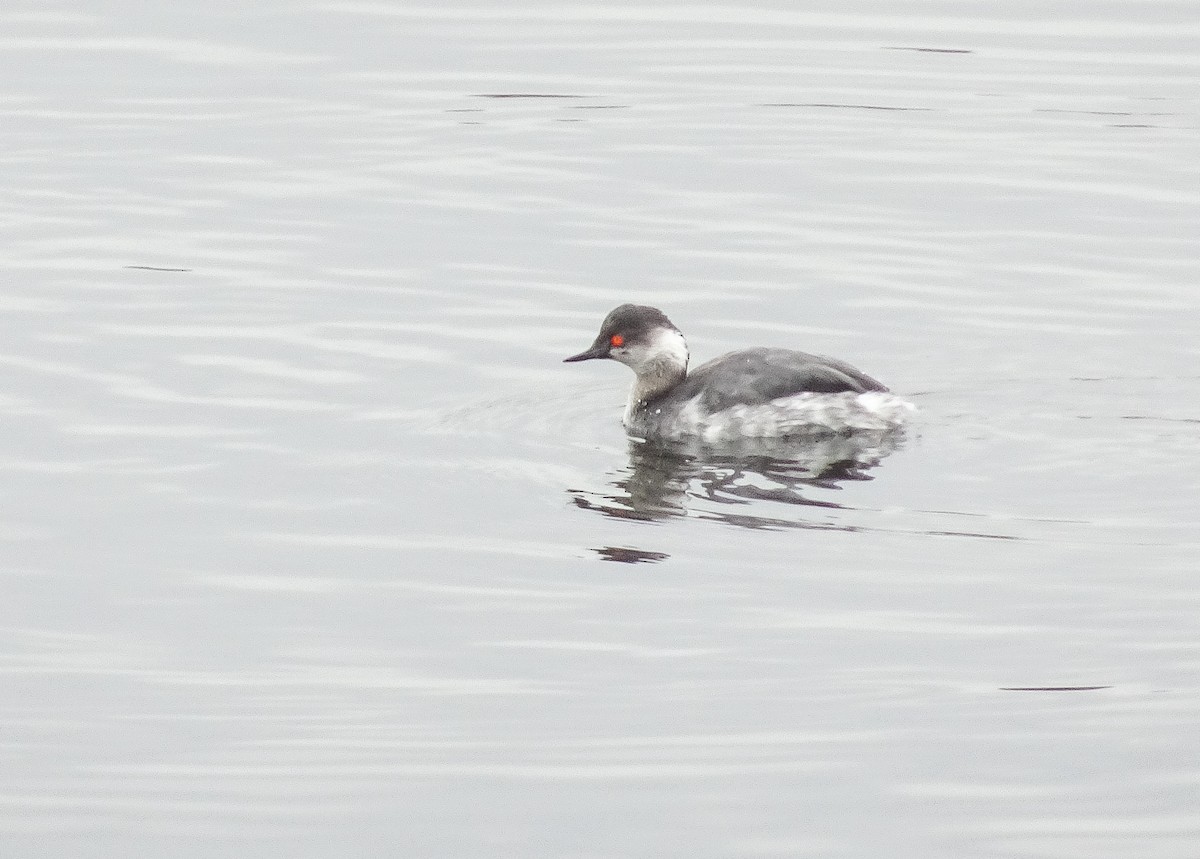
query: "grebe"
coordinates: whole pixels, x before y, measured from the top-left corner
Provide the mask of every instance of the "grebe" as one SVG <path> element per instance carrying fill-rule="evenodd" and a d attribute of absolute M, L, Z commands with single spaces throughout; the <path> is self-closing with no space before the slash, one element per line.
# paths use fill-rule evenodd
<path fill-rule="evenodd" d="M 659 308 L 625 303 L 608 313 L 591 348 L 563 360 L 569 362 L 606 358 L 628 365 L 637 375 L 622 419 L 627 431 L 633 436 L 671 440 L 698 438 L 708 442 L 732 441 L 741 438 L 844 434 L 863 431 L 886 431 L 900 427 L 915 407 L 890 392 L 883 384 L 841 360 L 782 348 L 753 348 L 731 352 L 688 372 L 689 353 L 683 335 Z"/>

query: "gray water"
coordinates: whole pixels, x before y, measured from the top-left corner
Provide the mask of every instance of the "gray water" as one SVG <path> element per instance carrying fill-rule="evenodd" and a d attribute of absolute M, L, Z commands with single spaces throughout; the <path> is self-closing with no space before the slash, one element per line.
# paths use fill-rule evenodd
<path fill-rule="evenodd" d="M 491 3 L 445 7 L 394 2 L 132 4 L 16 3 L 1 12 L 0 507 L 0 843 L 4 857 L 398 856 L 1179 857 L 1200 856 L 1200 370 L 1200 22 L 1191 3 L 837 4 Z M 921 413 L 896 448 L 850 468 L 834 447 L 798 449 L 792 462 L 676 459 L 627 441 L 618 422 L 630 374 L 614 363 L 560 364 L 589 343 L 604 313 L 624 300 L 659 305 L 688 336 L 695 361 L 744 345 L 781 345 L 842 356 L 913 400 Z"/>

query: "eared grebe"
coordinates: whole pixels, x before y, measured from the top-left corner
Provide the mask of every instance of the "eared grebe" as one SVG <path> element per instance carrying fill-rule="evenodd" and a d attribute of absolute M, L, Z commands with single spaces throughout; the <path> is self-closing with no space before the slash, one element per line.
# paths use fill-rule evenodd
<path fill-rule="evenodd" d="M 914 406 L 890 393 L 884 385 L 841 360 L 780 348 L 753 348 L 727 353 L 687 373 L 689 354 L 683 335 L 658 308 L 624 303 L 609 313 L 590 349 L 563 360 L 567 363 L 608 357 L 627 365 L 637 374 L 622 421 L 630 434 L 638 437 L 672 440 L 699 438 L 708 442 L 735 441 L 740 438 L 844 434 L 861 431 L 885 432 L 901 426 Z"/>

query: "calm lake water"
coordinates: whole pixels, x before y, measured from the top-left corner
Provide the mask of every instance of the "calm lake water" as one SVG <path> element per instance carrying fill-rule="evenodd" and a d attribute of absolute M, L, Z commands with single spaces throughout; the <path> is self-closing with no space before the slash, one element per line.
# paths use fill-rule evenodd
<path fill-rule="evenodd" d="M 1191 3 L 617 3 L 419 5 L 397 2 L 130 4 L 15 2 L 0 13 L 1 268 L 0 841 L 4 857 L 695 856 L 1193 858 L 1200 854 L 1200 22 Z M 618 422 L 631 374 L 613 363 L 560 364 L 590 342 L 604 313 L 624 300 L 660 305 L 688 336 L 695 361 L 744 345 L 781 345 L 842 356 L 914 400 L 921 412 L 905 438 L 852 467 L 836 444 L 803 447 L 789 461 L 676 459 L 628 442 Z"/>

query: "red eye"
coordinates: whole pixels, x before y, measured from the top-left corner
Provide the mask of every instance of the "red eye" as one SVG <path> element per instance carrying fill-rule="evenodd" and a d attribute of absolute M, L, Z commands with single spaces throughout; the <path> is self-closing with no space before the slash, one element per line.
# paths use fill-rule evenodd
<path fill-rule="evenodd" d="M 615 334 L 610 337 L 610 343 L 612 347 L 620 347 L 624 345 L 625 339 L 621 334 Z"/>

